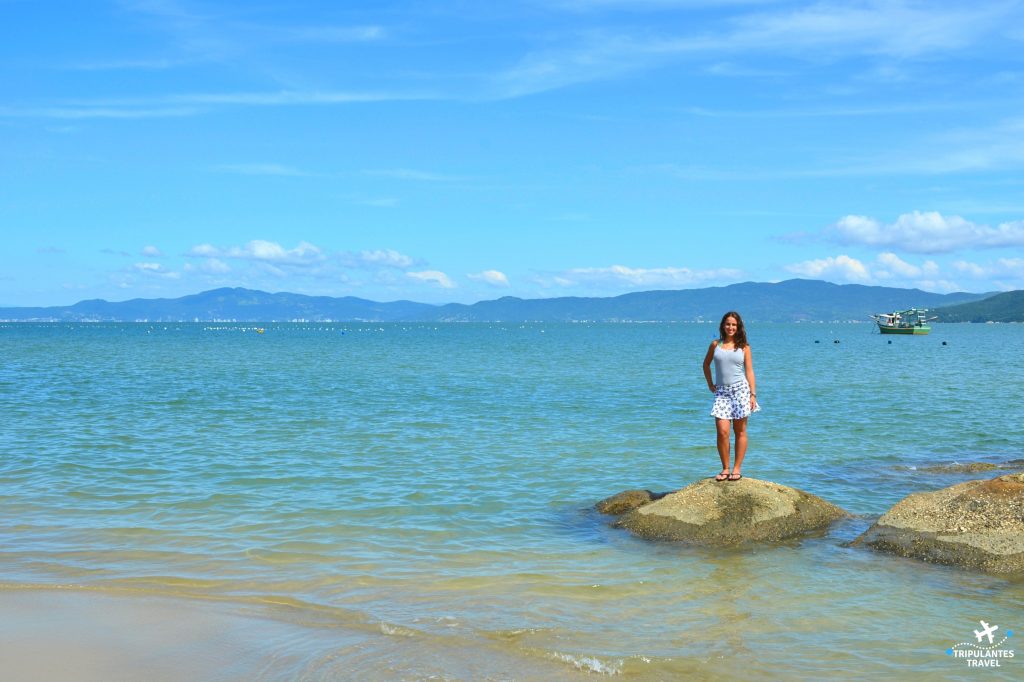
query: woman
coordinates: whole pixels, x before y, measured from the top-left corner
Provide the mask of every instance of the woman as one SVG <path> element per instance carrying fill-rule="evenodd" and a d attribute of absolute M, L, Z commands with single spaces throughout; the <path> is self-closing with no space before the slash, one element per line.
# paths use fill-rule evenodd
<path fill-rule="evenodd" d="M 741 467 L 747 448 L 747 417 L 760 409 L 756 400 L 756 386 L 750 349 L 741 316 L 736 312 L 731 310 L 723 316 L 719 328 L 719 338 L 712 342 L 704 359 L 703 368 L 708 387 L 716 395 L 711 414 L 716 418 L 717 446 L 723 468 L 721 473 L 714 477 L 716 481 L 737 481 L 742 478 Z M 730 423 L 735 432 L 735 463 L 730 472 Z M 716 381 L 712 383 L 710 367 L 714 360 Z"/>

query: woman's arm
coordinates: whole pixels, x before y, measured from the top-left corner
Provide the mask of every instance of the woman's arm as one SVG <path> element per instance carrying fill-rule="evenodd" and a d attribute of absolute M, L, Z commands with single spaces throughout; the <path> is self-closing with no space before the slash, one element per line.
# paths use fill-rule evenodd
<path fill-rule="evenodd" d="M 712 341 L 705 357 L 703 364 L 703 371 L 709 389 L 713 392 L 715 391 L 715 386 L 713 382 L 710 367 L 714 356 L 714 352 L 718 341 Z"/>
<path fill-rule="evenodd" d="M 756 402 L 756 383 L 752 360 L 752 356 L 750 346 L 748 345 L 744 347 L 745 363 L 745 374 L 748 385 L 749 383 L 751 394 L 751 405 L 753 406 Z"/>

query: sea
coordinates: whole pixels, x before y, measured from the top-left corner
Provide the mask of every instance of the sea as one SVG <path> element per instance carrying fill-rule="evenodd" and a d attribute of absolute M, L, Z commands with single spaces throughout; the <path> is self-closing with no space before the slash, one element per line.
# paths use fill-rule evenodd
<path fill-rule="evenodd" d="M 216 609 L 259 636 L 243 667 L 210 666 L 204 679 L 318 680 L 829 679 L 1022 679 L 1024 653 L 983 671 L 947 653 L 955 644 L 972 641 L 981 621 L 1024 634 L 1024 580 L 900 558 L 849 544 L 891 506 L 910 494 L 1024 469 L 1024 325 L 935 325 L 930 336 L 881 336 L 870 323 L 747 324 L 762 411 L 751 416 L 744 475 L 799 488 L 839 505 L 853 515 L 822 532 L 776 544 L 720 549 L 638 539 L 595 511 L 594 503 L 626 488 L 670 492 L 720 471 L 702 362 L 717 325 L 694 323 L 439 323 L 0 323 L 0 595 L 70 593 L 158 603 L 187 614 L 197 607 Z M 989 463 L 1004 469 L 973 474 L 950 465 Z"/>

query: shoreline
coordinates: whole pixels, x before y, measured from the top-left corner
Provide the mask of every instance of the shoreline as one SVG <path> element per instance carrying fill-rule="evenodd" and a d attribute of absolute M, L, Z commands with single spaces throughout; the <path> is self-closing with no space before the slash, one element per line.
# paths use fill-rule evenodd
<path fill-rule="evenodd" d="M 594 663 L 585 657 L 537 658 L 516 654 L 492 645 L 431 636 L 383 623 L 359 628 L 334 623 L 304 624 L 257 611 L 254 605 L 227 600 L 207 601 L 190 597 L 104 590 L 81 586 L 9 585 L 0 588 L 0 654 L 4 682 L 36 682 L 40 680 L 73 680 L 77 682 L 237 682 L 257 680 L 410 679 L 463 679 L 572 680 L 593 679 Z"/>

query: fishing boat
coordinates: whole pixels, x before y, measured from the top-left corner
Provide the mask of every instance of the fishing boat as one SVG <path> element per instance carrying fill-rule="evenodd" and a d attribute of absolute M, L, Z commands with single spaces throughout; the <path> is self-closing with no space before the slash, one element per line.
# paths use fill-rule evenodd
<path fill-rule="evenodd" d="M 927 309 L 910 308 L 906 310 L 883 313 L 871 316 L 876 322 L 881 334 L 895 334 L 924 335 L 929 333 L 931 329 L 927 323 L 937 317 L 927 318 Z"/>

